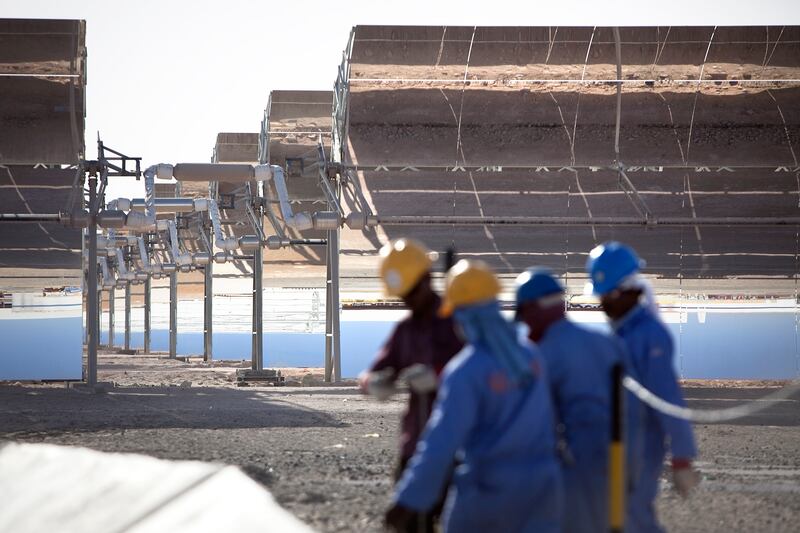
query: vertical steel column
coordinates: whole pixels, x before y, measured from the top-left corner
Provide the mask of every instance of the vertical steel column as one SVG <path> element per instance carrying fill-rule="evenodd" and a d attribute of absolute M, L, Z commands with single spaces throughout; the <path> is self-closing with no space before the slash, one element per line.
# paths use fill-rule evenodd
<path fill-rule="evenodd" d="M 211 361 L 213 357 L 212 347 L 213 333 L 213 261 L 210 261 L 204 268 L 204 361 Z"/>
<path fill-rule="evenodd" d="M 150 353 L 151 343 L 151 279 L 149 275 L 144 285 L 144 344 L 143 348 L 145 353 Z"/>
<path fill-rule="evenodd" d="M 131 330 L 131 287 L 130 282 L 126 282 L 124 300 L 125 304 L 124 317 L 124 350 L 130 350 Z"/>
<path fill-rule="evenodd" d="M 102 316 L 103 312 L 102 308 L 103 298 L 103 293 L 102 288 L 98 288 L 96 293 L 97 295 L 97 312 L 96 316 L 97 332 L 97 348 L 99 349 L 101 345 L 102 327 Z"/>
<path fill-rule="evenodd" d="M 211 259 L 204 269 L 204 361 L 208 362 L 213 359 L 213 263 L 214 265 L 213 257 L 214 253 L 213 249 L 214 235 L 213 228 L 209 221 L 207 235 L 204 240 L 209 254 L 211 255 Z M 201 236 L 205 235 L 205 228 L 201 225 L 200 230 Z M 204 215 L 208 217 L 208 212 Z"/>
<path fill-rule="evenodd" d="M 326 249 L 326 293 L 325 316 L 326 325 L 325 334 L 325 348 L 324 371 L 324 378 L 325 382 L 331 382 L 332 378 L 332 365 L 333 361 L 332 354 L 333 339 L 332 328 L 332 311 L 331 297 L 332 291 L 331 268 L 331 247 L 332 243 L 330 230 L 328 231 Z"/>
<path fill-rule="evenodd" d="M 95 385 L 97 380 L 98 309 L 97 304 L 97 229 L 95 207 L 97 192 L 97 178 L 92 176 L 88 179 L 89 189 L 89 208 L 90 218 L 88 230 L 89 242 L 87 273 L 87 316 L 86 320 L 87 326 L 87 362 L 85 380 L 90 385 Z"/>
<path fill-rule="evenodd" d="M 108 337 L 108 348 L 113 349 L 115 345 L 115 288 L 113 287 L 109 289 L 108 303 L 109 307 L 109 311 L 108 316 L 109 316 Z"/>
<path fill-rule="evenodd" d="M 262 255 L 262 247 L 258 246 L 253 252 L 253 291 L 252 314 L 252 370 L 257 371 L 263 370 L 263 293 L 262 289 L 263 285 L 262 272 L 263 268 Z"/>
<path fill-rule="evenodd" d="M 339 228 L 330 232 L 329 241 L 334 243 L 331 246 L 331 259 L 330 263 L 331 267 L 331 331 L 332 351 L 333 381 L 337 382 L 341 381 L 341 362 L 340 329 L 340 305 L 339 282 Z"/>
<path fill-rule="evenodd" d="M 178 301 L 177 292 L 177 288 L 178 276 L 177 271 L 170 273 L 169 298 L 169 358 L 175 358 L 177 354 L 177 305 Z"/>
<path fill-rule="evenodd" d="M 340 226 L 330 233 L 333 238 L 333 246 L 331 246 L 332 259 L 331 264 L 331 278 L 332 282 L 331 301 L 333 311 L 332 316 L 333 369 L 333 378 L 335 382 L 340 382 L 342 377 L 341 368 L 340 309 L 340 274 L 339 270 L 340 248 Z M 338 174 L 335 181 L 335 194 L 338 203 L 341 198 L 341 185 Z"/>

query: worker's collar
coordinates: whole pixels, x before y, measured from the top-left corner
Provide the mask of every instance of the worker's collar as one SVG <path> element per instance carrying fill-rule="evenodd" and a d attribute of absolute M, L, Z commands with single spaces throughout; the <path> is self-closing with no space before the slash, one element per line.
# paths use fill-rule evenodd
<path fill-rule="evenodd" d="M 615 332 L 619 332 L 627 325 L 634 322 L 638 317 L 647 312 L 647 308 L 643 305 L 639 303 L 628 311 L 624 316 L 619 319 L 611 321 L 611 327 Z"/>
<path fill-rule="evenodd" d="M 544 332 L 539 342 L 544 341 L 549 335 L 553 335 L 558 331 L 565 328 L 569 326 L 569 319 L 565 316 L 560 319 L 551 323 Z"/>

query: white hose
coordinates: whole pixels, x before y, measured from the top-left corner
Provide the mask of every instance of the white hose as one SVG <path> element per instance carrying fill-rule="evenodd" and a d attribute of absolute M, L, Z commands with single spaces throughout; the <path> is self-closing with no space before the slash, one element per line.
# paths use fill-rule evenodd
<path fill-rule="evenodd" d="M 728 421 L 751 415 L 767 408 L 779 401 L 787 399 L 800 390 L 800 380 L 796 380 L 776 392 L 768 394 L 756 401 L 751 401 L 744 404 L 725 409 L 715 410 L 700 410 L 674 405 L 655 395 L 634 379 L 628 376 L 623 379 L 623 386 L 633 393 L 640 400 L 651 408 L 673 417 L 694 422 L 709 423 Z"/>

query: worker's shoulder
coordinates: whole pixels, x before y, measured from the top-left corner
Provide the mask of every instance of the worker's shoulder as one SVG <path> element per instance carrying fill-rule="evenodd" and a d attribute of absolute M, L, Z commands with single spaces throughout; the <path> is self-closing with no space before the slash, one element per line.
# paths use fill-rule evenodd
<path fill-rule="evenodd" d="M 422 330 L 425 329 L 437 329 L 455 331 L 452 317 L 442 317 L 434 316 L 427 318 L 417 318 L 410 314 L 397 322 L 394 329 L 395 332 Z"/>
<path fill-rule="evenodd" d="M 551 336 L 546 334 L 544 340 L 550 343 L 554 343 L 560 345 L 562 344 L 561 340 L 565 337 L 584 342 L 605 345 L 613 345 L 615 342 L 611 334 L 596 330 L 575 322 L 569 319 L 565 319 L 556 325 L 558 335 Z"/>
<path fill-rule="evenodd" d="M 649 347 L 647 349 L 651 356 L 658 356 L 671 353 L 673 348 L 674 341 L 670 332 L 666 325 L 655 315 L 648 310 L 637 317 L 636 325 L 629 334 L 645 346 Z"/>
<path fill-rule="evenodd" d="M 667 327 L 662 320 L 649 311 L 641 314 L 639 321 L 639 328 L 657 340 L 672 341 L 671 335 Z"/>
<path fill-rule="evenodd" d="M 575 335 L 583 338 L 590 342 L 595 343 L 599 345 L 617 348 L 619 346 L 619 342 L 611 332 L 600 331 L 600 330 L 591 328 L 584 325 L 571 322 L 573 329 Z"/>
<path fill-rule="evenodd" d="M 491 367 L 494 360 L 488 350 L 480 346 L 468 344 L 449 361 L 445 369 L 445 376 L 458 375 L 480 373 Z"/>

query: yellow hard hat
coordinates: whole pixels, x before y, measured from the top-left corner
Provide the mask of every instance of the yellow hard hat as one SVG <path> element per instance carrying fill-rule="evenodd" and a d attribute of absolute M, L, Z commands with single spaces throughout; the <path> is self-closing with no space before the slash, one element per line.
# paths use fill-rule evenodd
<path fill-rule="evenodd" d="M 434 253 L 430 252 L 423 244 L 415 240 L 407 238 L 402 238 L 391 241 L 382 247 L 379 253 L 382 259 L 380 267 L 380 275 L 383 282 L 386 296 L 402 297 L 408 294 L 417 284 L 424 275 L 430 271 L 434 257 Z"/>
<path fill-rule="evenodd" d="M 485 262 L 478 260 L 461 260 L 448 271 L 444 299 L 438 314 L 443 317 L 450 316 L 456 308 L 475 304 L 495 299 L 501 290 L 499 282 L 490 268 Z"/>

